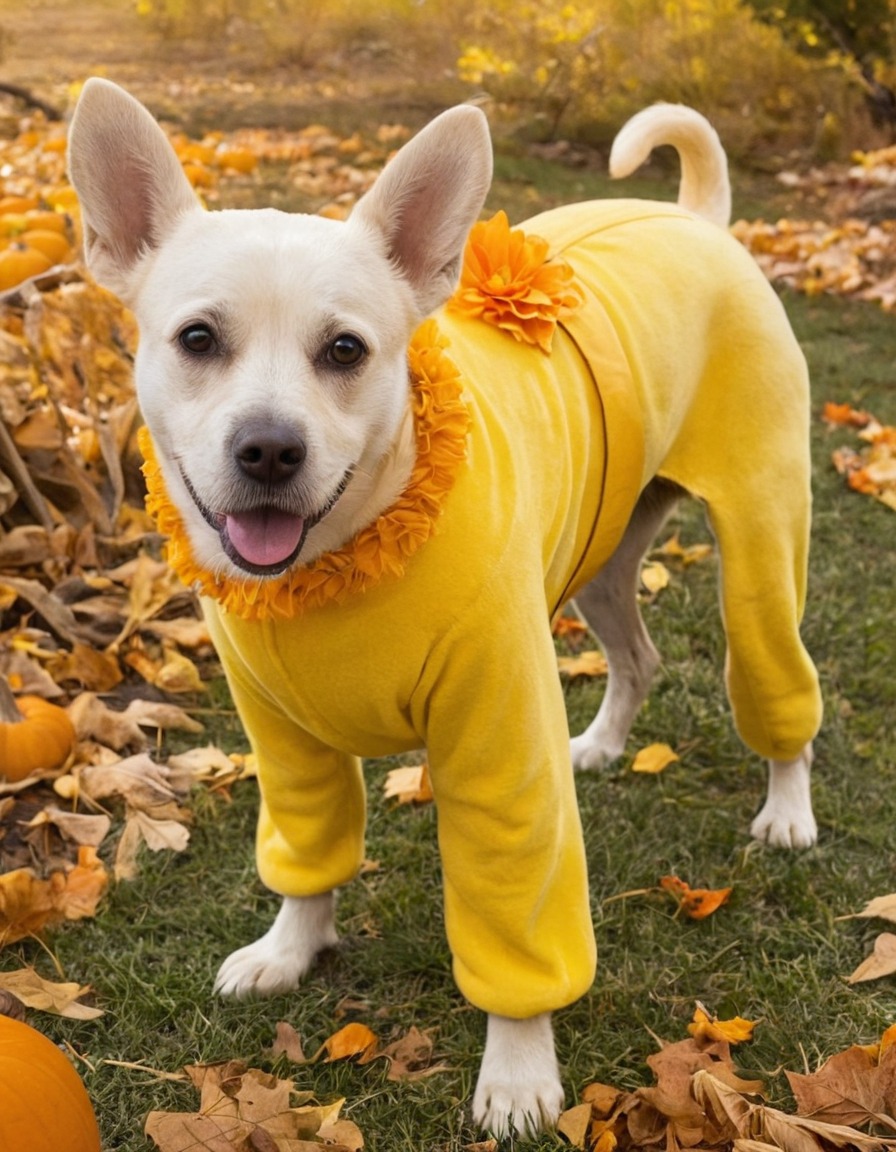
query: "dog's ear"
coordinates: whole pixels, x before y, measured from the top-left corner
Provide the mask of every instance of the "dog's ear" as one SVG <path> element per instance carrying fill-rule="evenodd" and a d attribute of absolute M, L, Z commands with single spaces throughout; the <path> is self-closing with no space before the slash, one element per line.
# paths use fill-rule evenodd
<path fill-rule="evenodd" d="M 393 263 L 413 286 L 424 316 L 442 304 L 452 293 L 457 284 L 466 236 L 478 217 L 490 185 L 492 172 L 492 149 L 486 118 L 478 108 L 464 104 L 441 114 L 409 142 L 387 164 L 371 190 L 358 203 L 352 216 L 383 234 Z"/>
<path fill-rule="evenodd" d="M 94 277 L 128 302 L 132 294 L 133 274 L 143 255 L 159 246 L 181 214 L 202 209 L 168 140 L 147 109 L 114 83 L 91 77 L 82 90 L 69 132 L 69 175 L 80 200 L 86 261 Z"/>

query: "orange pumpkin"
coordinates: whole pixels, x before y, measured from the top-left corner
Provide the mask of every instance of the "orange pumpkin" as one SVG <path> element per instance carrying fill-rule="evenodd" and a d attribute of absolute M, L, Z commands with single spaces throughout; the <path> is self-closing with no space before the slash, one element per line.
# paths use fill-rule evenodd
<path fill-rule="evenodd" d="M 18 241 L 12 244 L 0 253 L 0 292 L 14 287 L 28 279 L 46 271 L 53 265 L 53 261 L 42 252 Z"/>
<path fill-rule="evenodd" d="M 97 1121 L 84 1084 L 71 1062 L 51 1040 L 29 1025 L 3 1015 L 0 1019 L 0 1148 L 14 1152 L 102 1152 Z"/>
<path fill-rule="evenodd" d="M 37 250 L 52 260 L 54 264 L 66 261 L 71 255 L 71 245 L 63 232 L 36 228 L 29 229 L 22 234 L 21 240 L 26 246 Z"/>
<path fill-rule="evenodd" d="M 38 696 L 24 695 L 13 703 L 20 719 L 11 718 L 0 722 L 0 778 L 17 782 L 36 770 L 51 770 L 62 766 L 74 746 L 76 735 L 71 720 L 64 709 Z M 4 709 L 4 715 L 9 716 L 9 707 Z"/>

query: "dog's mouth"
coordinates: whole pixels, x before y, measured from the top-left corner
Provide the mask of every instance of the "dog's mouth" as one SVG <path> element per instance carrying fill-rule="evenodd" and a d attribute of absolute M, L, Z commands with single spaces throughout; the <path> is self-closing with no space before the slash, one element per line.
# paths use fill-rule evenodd
<path fill-rule="evenodd" d="M 285 511 L 275 505 L 263 503 L 249 509 L 227 513 L 214 512 L 205 505 L 182 469 L 181 474 L 186 488 L 205 521 L 218 533 L 224 553 L 239 568 L 249 574 L 259 576 L 275 576 L 285 571 L 298 559 L 309 531 L 331 511 L 347 488 L 354 469 L 349 467 L 327 501 L 311 515 L 303 516 Z"/>

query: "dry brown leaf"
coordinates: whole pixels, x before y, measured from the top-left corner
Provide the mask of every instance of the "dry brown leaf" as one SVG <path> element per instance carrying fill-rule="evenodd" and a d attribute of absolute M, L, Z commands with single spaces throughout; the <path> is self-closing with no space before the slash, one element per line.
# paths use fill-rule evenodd
<path fill-rule="evenodd" d="M 864 1046 L 854 1045 L 828 1059 L 817 1072 L 808 1075 L 786 1072 L 787 1078 L 796 1101 L 799 1114 L 835 1124 L 862 1127 L 871 1124 L 892 1134 L 896 1132 L 896 1047 L 891 1044 L 878 1058 Z"/>
<path fill-rule="evenodd" d="M 93 693 L 85 692 L 78 695 L 67 709 L 80 741 L 94 740 L 119 752 L 127 748 L 143 748 L 147 742 L 147 737 L 135 719 L 109 708 Z"/>
<path fill-rule="evenodd" d="M 867 957 L 848 978 L 848 983 L 852 984 L 877 979 L 886 976 L 896 974 L 896 933 L 882 933 L 876 938 L 872 954 Z"/>
<path fill-rule="evenodd" d="M 874 898 L 868 902 L 861 911 L 850 916 L 841 917 L 838 919 L 861 918 L 880 918 L 896 922 L 896 892 L 887 895 Z"/>
<path fill-rule="evenodd" d="M 68 1018 L 85 1020 L 98 1018 L 103 1015 L 103 1010 L 77 1002 L 91 991 L 90 986 L 82 986 L 72 982 L 55 983 L 44 979 L 30 966 L 19 969 L 0 973 L 0 988 L 13 994 L 27 1007 Z"/>
<path fill-rule="evenodd" d="M 72 920 L 93 916 L 108 883 L 108 876 L 104 866 L 91 847 L 80 847 L 78 863 L 67 870 L 54 872 L 46 879 L 38 878 L 30 868 L 15 869 L 0 875 L 0 946 L 31 936 L 39 936 L 47 929 L 66 919 Z"/>
<path fill-rule="evenodd" d="M 388 1058 L 390 1066 L 387 1079 L 391 1081 L 415 1081 L 448 1070 L 447 1064 L 432 1064 L 433 1040 L 429 1033 L 412 1027 L 405 1035 L 376 1052 L 376 1056 Z"/>
<path fill-rule="evenodd" d="M 64 810 L 50 804 L 43 809 L 24 826 L 28 828 L 36 828 L 48 824 L 57 829 L 65 839 L 77 844 L 99 847 L 111 828 L 111 818 L 105 814 L 91 815 Z"/>
<path fill-rule="evenodd" d="M 557 1122 L 557 1132 L 574 1148 L 585 1150 L 589 1147 L 588 1136 L 591 1125 L 592 1109 L 590 1103 L 584 1103 L 563 1111 Z"/>
<path fill-rule="evenodd" d="M 852 1149 L 856 1152 L 880 1152 L 884 1149 L 896 1148 L 896 1140 L 869 1136 L 851 1127 L 826 1123 L 806 1117 L 792 1116 L 764 1105 L 754 1104 L 706 1070 L 698 1070 L 693 1077 L 693 1090 L 695 1099 L 720 1127 L 729 1126 L 736 1138 L 750 1139 L 773 1145 L 787 1152 L 826 1152 L 831 1149 Z"/>
<path fill-rule="evenodd" d="M 275 1058 L 280 1055 L 284 1055 L 292 1062 L 302 1064 L 306 1062 L 300 1036 L 292 1025 L 284 1021 L 279 1021 L 276 1026 L 276 1036 L 270 1054 Z"/>

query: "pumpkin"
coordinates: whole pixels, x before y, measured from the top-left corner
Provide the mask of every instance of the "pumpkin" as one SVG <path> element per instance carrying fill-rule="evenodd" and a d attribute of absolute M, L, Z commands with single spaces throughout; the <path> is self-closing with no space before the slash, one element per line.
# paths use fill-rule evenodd
<path fill-rule="evenodd" d="M 83 1082 L 71 1062 L 51 1040 L 29 1025 L 7 1016 L 0 1016 L 0 1149 L 19 1152 L 101 1152 L 101 1141 L 96 1117 Z"/>
<path fill-rule="evenodd" d="M 38 228 L 29 229 L 22 234 L 21 240 L 26 246 L 41 252 L 55 263 L 62 263 L 71 256 L 71 245 L 63 232 Z"/>
<path fill-rule="evenodd" d="M 51 770 L 62 766 L 74 746 L 76 736 L 72 722 L 64 709 L 38 696 L 25 695 L 16 700 L 4 679 L 0 678 L 0 777 L 17 782 L 36 770 Z"/>
<path fill-rule="evenodd" d="M 39 275 L 52 267 L 53 261 L 42 252 L 17 241 L 0 253 L 0 292 L 14 287 L 31 277 Z"/>

